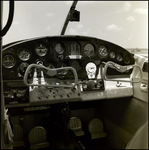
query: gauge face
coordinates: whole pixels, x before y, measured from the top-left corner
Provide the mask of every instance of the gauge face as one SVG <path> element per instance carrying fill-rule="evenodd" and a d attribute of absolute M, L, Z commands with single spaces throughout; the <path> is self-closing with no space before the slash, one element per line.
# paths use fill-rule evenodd
<path fill-rule="evenodd" d="M 71 62 L 71 67 L 73 67 L 77 72 L 81 70 L 81 67 L 78 61 L 74 60 Z"/>
<path fill-rule="evenodd" d="M 116 58 L 120 63 L 123 59 L 121 54 L 118 54 Z"/>
<path fill-rule="evenodd" d="M 58 54 L 62 54 L 64 51 L 64 49 L 61 43 L 57 43 L 55 46 L 55 49 Z"/>
<path fill-rule="evenodd" d="M 84 54 L 89 57 L 90 57 L 94 56 L 95 52 L 94 48 L 92 44 L 86 44 L 84 48 Z"/>
<path fill-rule="evenodd" d="M 93 62 L 89 62 L 86 66 L 86 69 L 87 75 L 89 79 L 95 78 L 97 68 L 95 64 Z"/>
<path fill-rule="evenodd" d="M 79 43 L 75 42 L 74 42 L 72 43 L 71 44 L 71 55 L 80 55 L 80 47 Z"/>
<path fill-rule="evenodd" d="M 106 46 L 102 45 L 101 45 L 98 50 L 99 55 L 102 57 L 107 57 L 108 53 L 108 50 Z"/>
<path fill-rule="evenodd" d="M 89 73 L 95 73 L 96 71 L 96 65 L 92 62 L 91 62 L 87 64 L 86 67 L 86 71 Z"/>
<path fill-rule="evenodd" d="M 18 50 L 18 56 L 21 60 L 25 61 L 29 60 L 31 55 L 28 49 L 24 48 L 22 48 Z"/>
<path fill-rule="evenodd" d="M 30 64 L 24 62 L 20 64 L 20 67 L 19 65 L 20 70 L 24 70 L 25 67 L 26 69 L 29 65 Z"/>
<path fill-rule="evenodd" d="M 40 43 L 35 46 L 35 51 L 37 54 L 37 55 L 41 56 L 45 56 L 47 54 L 48 48 L 46 47 L 47 46 L 42 43 Z"/>
<path fill-rule="evenodd" d="M 125 64 L 129 64 L 131 60 L 129 56 L 125 56 L 124 59 Z"/>
<path fill-rule="evenodd" d="M 24 74 L 26 70 L 29 65 L 28 63 L 24 62 L 22 63 L 21 63 L 18 69 L 19 69 L 19 71 L 20 75 L 24 75 Z M 29 74 L 31 71 L 30 69 Z"/>
<path fill-rule="evenodd" d="M 110 52 L 109 56 L 110 54 L 110 58 L 114 59 L 115 57 L 115 52 L 111 51 L 113 52 Z"/>
<path fill-rule="evenodd" d="M 5 55 L 3 58 L 2 63 L 5 68 L 12 68 L 15 64 L 15 58 L 11 55 Z"/>

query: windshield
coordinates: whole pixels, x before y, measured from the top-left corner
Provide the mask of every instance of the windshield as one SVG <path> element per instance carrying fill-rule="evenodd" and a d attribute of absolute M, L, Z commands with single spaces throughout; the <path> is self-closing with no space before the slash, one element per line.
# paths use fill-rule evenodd
<path fill-rule="evenodd" d="M 78 1 L 76 6 L 76 10 L 80 11 L 80 22 L 69 22 L 66 30 L 65 35 L 80 35 L 91 36 L 109 41 L 128 49 L 135 53 L 138 53 L 148 55 L 148 1 L 87 1 Z M 73 1 L 15 1 L 15 9 L 13 22 L 11 27 L 7 34 L 3 39 L 3 45 L 12 42 L 19 40 L 26 39 L 43 36 L 47 36 L 60 35 L 62 28 L 68 12 L 71 6 Z M 7 1 L 4 1 L 3 12 L 3 26 L 4 26 L 8 17 L 8 10 L 9 6 Z"/>

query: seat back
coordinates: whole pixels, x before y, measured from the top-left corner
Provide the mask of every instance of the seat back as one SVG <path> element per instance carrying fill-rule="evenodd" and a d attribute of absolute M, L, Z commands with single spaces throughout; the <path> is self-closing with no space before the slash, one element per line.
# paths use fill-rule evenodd
<path fill-rule="evenodd" d="M 103 129 L 103 125 L 102 121 L 98 118 L 95 118 L 91 120 L 89 124 L 89 128 L 88 126 L 89 130 L 89 131 L 91 135 L 92 139 L 102 138 L 106 136 L 107 135 L 104 131 Z"/>
<path fill-rule="evenodd" d="M 13 125 L 13 130 L 14 138 L 13 147 L 25 146 L 25 143 L 23 139 L 23 130 L 21 126 L 17 125 Z"/>
<path fill-rule="evenodd" d="M 45 148 L 49 146 L 49 144 L 46 139 L 47 138 L 47 134 L 45 129 L 44 128 L 40 126 L 37 126 L 32 129 L 31 130 L 29 133 L 28 137 L 30 144 L 30 149 L 38 149 Z"/>

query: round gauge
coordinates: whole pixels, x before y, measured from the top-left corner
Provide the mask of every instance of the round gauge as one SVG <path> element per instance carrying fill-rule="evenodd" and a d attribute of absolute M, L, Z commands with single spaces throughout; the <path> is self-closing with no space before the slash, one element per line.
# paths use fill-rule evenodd
<path fill-rule="evenodd" d="M 116 58 L 120 63 L 123 59 L 122 55 L 120 54 L 118 54 Z"/>
<path fill-rule="evenodd" d="M 15 64 L 15 58 L 11 55 L 5 55 L 3 58 L 2 63 L 5 68 L 12 68 Z"/>
<path fill-rule="evenodd" d="M 102 57 L 107 57 L 108 53 L 108 50 L 106 46 L 102 45 L 101 45 L 98 50 L 99 55 Z"/>
<path fill-rule="evenodd" d="M 35 47 L 35 51 L 37 54 L 37 55 L 41 56 L 45 56 L 47 54 L 48 48 L 46 47 L 47 46 L 42 43 L 38 43 Z"/>
<path fill-rule="evenodd" d="M 25 61 L 29 60 L 31 55 L 28 49 L 24 48 L 22 48 L 18 50 L 18 56 L 21 60 Z"/>
<path fill-rule="evenodd" d="M 64 51 L 64 49 L 61 43 L 57 43 L 55 46 L 55 49 L 58 54 L 62 54 Z"/>
<path fill-rule="evenodd" d="M 95 56 L 94 55 L 95 53 L 94 48 L 92 44 L 86 44 L 84 48 L 84 54 L 89 57 Z"/>
<path fill-rule="evenodd" d="M 73 67 L 77 72 L 81 70 L 81 67 L 78 61 L 74 60 L 73 60 L 70 65 L 72 66 L 70 67 Z"/>
<path fill-rule="evenodd" d="M 29 65 L 28 63 L 24 62 L 22 63 L 21 63 L 18 69 L 20 74 L 23 75 L 24 75 L 24 74 L 26 70 Z"/>
<path fill-rule="evenodd" d="M 96 66 L 93 62 L 89 62 L 86 66 L 86 71 L 89 73 L 95 73 L 96 71 Z"/>
<path fill-rule="evenodd" d="M 79 43 L 75 42 L 71 43 L 71 49 L 70 47 L 71 51 L 71 55 L 80 55 L 80 47 Z"/>
<path fill-rule="evenodd" d="M 131 60 L 129 56 L 128 55 L 124 57 L 124 60 L 125 64 L 129 64 Z"/>
<path fill-rule="evenodd" d="M 114 59 L 115 57 L 115 52 L 111 51 L 113 52 L 110 52 L 109 56 L 110 54 L 110 58 Z"/>

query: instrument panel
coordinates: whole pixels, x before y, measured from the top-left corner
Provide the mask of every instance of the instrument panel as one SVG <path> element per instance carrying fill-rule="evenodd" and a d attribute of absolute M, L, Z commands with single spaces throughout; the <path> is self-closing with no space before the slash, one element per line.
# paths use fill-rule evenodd
<path fill-rule="evenodd" d="M 2 51 L 2 70 L 4 90 L 5 104 L 26 103 L 30 104 L 31 103 L 44 104 L 73 101 L 77 101 L 81 99 L 85 100 L 89 100 L 106 99 L 106 96 L 103 73 L 104 66 L 106 62 L 111 61 L 116 63 L 122 66 L 131 65 L 135 63 L 133 55 L 123 48 L 110 42 L 99 39 L 93 37 L 77 36 L 64 36 L 56 36 L 39 38 L 20 41 L 10 44 L 3 46 Z M 126 72 L 121 73 L 114 69 L 109 67 L 107 70 L 107 75 L 112 77 L 115 76 L 120 78 L 123 77 L 129 78 L 132 71 L 131 69 Z M 47 70 L 43 70 L 38 68 L 39 65 L 43 65 Z M 37 83 L 46 85 L 46 87 L 35 86 L 38 84 Z M 30 66 L 35 66 L 29 70 Z M 132 95 L 128 91 L 128 95 Z M 26 76 L 26 71 L 27 73 L 27 79 Z"/>
<path fill-rule="evenodd" d="M 98 69 L 103 62 L 112 61 L 121 65 L 127 65 L 134 64 L 134 59 L 132 55 L 125 49 L 119 46 L 109 42 L 99 39 L 91 37 L 77 36 L 55 36 L 53 37 L 47 37 L 28 40 L 24 40 L 24 41 L 12 44 L 7 45 L 3 48 L 2 59 L 2 64 L 3 80 L 14 80 L 23 78 L 23 73 L 28 65 L 35 63 L 39 61 L 45 66 L 51 68 L 57 68 L 62 67 L 71 66 L 76 69 L 78 74 L 78 78 L 84 79 L 88 78 L 86 69 L 89 63 L 95 65 Z M 111 71 L 109 67 L 109 75 L 120 75 L 120 73 L 115 70 Z M 72 77 L 66 73 L 66 79 Z M 127 72 L 126 75 L 128 75 L 132 72 Z"/>

